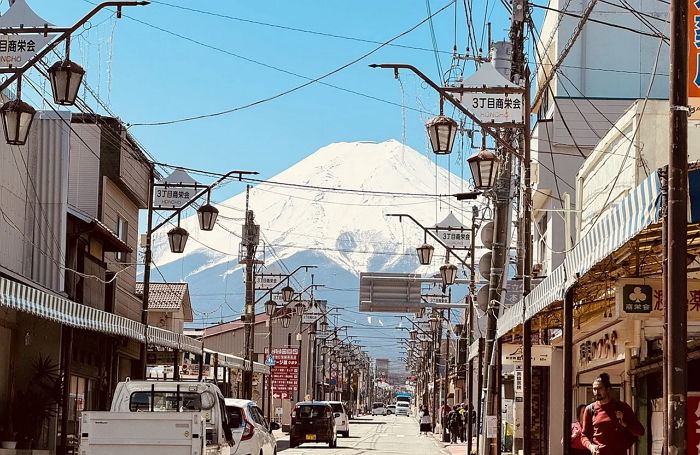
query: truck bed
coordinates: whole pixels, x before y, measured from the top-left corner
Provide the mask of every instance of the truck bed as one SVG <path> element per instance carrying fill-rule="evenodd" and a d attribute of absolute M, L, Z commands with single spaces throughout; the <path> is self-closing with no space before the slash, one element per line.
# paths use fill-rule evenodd
<path fill-rule="evenodd" d="M 106 412 L 90 411 L 81 413 L 81 432 L 80 455 L 203 455 L 205 428 L 201 413 L 195 412 L 154 412 Z"/>

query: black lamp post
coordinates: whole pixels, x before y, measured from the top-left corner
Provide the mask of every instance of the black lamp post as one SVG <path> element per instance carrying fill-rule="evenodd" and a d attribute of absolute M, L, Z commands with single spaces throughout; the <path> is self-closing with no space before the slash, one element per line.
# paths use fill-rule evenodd
<path fill-rule="evenodd" d="M 417 338 L 417 334 L 418 334 L 417 330 L 413 329 L 414 330 L 410 330 L 409 333 L 411 341 L 415 341 Z"/>
<path fill-rule="evenodd" d="M 69 45 L 67 45 L 66 60 L 55 62 L 48 70 L 48 74 L 52 89 L 54 101 L 57 104 L 67 106 L 74 105 L 76 100 L 81 83 L 85 74 L 85 70 L 79 65 L 69 59 Z"/>
<path fill-rule="evenodd" d="M 440 115 L 432 118 L 426 123 L 426 127 L 434 154 L 435 153 L 440 155 L 451 154 L 458 127 L 457 122 L 453 119 L 442 114 L 442 111 Z M 442 110 L 442 99 L 441 101 L 441 112 Z"/>
<path fill-rule="evenodd" d="M 304 303 L 300 301 L 300 302 L 297 303 L 294 308 L 296 315 L 300 316 L 304 313 L 305 307 Z"/>
<path fill-rule="evenodd" d="M 433 315 L 429 318 L 429 322 L 431 330 L 434 333 L 438 331 L 440 321 L 439 316 L 435 315 Z"/>
<path fill-rule="evenodd" d="M 277 305 L 275 301 L 274 300 L 270 300 L 265 303 L 265 310 L 267 315 L 271 317 L 273 315 Z"/>
<path fill-rule="evenodd" d="M 36 110 L 27 103 L 21 100 L 21 76 L 17 83 L 17 98 L 3 104 L 0 108 L 0 116 L 2 120 L 6 141 L 9 145 L 25 145 Z"/>
<path fill-rule="evenodd" d="M 281 291 L 283 300 L 284 302 L 288 303 L 292 301 L 294 297 L 295 292 L 293 288 L 289 286 L 285 286 Z"/>
<path fill-rule="evenodd" d="M 183 253 L 189 236 L 188 231 L 178 225 L 167 233 L 171 252 L 174 253 Z"/>
<path fill-rule="evenodd" d="M 453 264 L 448 264 L 441 265 L 440 269 L 440 273 L 444 287 L 455 284 L 457 272 L 457 267 Z"/>
<path fill-rule="evenodd" d="M 416 249 L 420 265 L 427 265 L 431 264 L 434 251 L 434 247 L 431 245 L 426 243 Z"/>
<path fill-rule="evenodd" d="M 475 187 L 478 189 L 487 189 L 493 187 L 498 169 L 498 158 L 494 153 L 482 148 L 482 150 L 474 154 L 467 159 L 474 181 Z"/>
<path fill-rule="evenodd" d="M 219 212 L 215 207 L 208 203 L 201 206 L 197 211 L 200 227 L 201 230 L 206 231 L 211 231 L 214 229 L 215 225 Z"/>
<path fill-rule="evenodd" d="M 291 320 L 291 316 L 287 313 L 285 313 L 280 319 L 282 327 L 283 328 L 289 328 Z"/>

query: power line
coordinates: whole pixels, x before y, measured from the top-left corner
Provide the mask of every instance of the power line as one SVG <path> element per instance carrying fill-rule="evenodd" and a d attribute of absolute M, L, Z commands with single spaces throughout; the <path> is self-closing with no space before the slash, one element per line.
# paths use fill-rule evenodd
<path fill-rule="evenodd" d="M 357 63 L 388 45 L 392 42 L 410 33 L 429 20 L 449 7 L 449 6 L 457 0 L 452 0 L 447 4 L 428 17 L 424 19 L 417 24 L 405 31 L 384 42 L 378 46 L 345 64 L 330 71 L 321 76 L 311 79 L 307 77 L 296 74 L 295 75 L 309 81 L 292 88 L 247 104 L 222 111 L 183 118 L 174 120 L 155 122 L 132 123 L 130 126 L 153 126 L 168 125 L 224 115 L 235 112 L 268 102 L 297 91 L 318 82 L 351 66 Z M 173 32 L 169 31 L 125 15 L 135 21 L 151 27 L 184 39 L 190 39 Z M 385 102 L 377 98 L 362 94 L 361 95 Z M 398 103 L 389 102 L 394 105 L 398 105 Z M 334 88 L 340 88 L 335 85 Z M 262 64 L 256 61 L 255 63 Z"/>

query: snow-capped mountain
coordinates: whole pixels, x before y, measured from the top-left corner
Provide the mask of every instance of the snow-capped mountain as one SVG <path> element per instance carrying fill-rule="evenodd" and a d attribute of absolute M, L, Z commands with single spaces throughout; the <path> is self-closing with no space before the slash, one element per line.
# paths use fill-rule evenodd
<path fill-rule="evenodd" d="M 425 226 L 433 226 L 451 213 L 465 225 L 469 224 L 471 208 L 451 197 L 425 197 L 429 195 L 469 191 L 468 183 L 435 163 L 429 158 L 393 139 L 382 143 L 361 142 L 332 144 L 322 148 L 268 181 L 250 188 L 249 203 L 261 232 L 260 257 L 270 270 L 291 270 L 301 265 L 316 265 L 314 282 L 324 284 L 327 289 L 319 289 L 317 298 L 327 299 L 331 305 L 345 308 L 339 317 L 339 325 L 378 326 L 397 325 L 388 314 L 358 314 L 358 276 L 361 271 L 423 272 L 437 272 L 444 253 L 437 248 L 433 266 L 419 267 L 414 248 L 424 242 L 422 231 L 409 220 L 385 216 L 391 213 L 410 214 Z M 218 226 L 211 232 L 200 232 L 196 215 L 183 219 L 181 225 L 190 232 L 190 237 L 184 254 L 170 254 L 165 228 L 154 235 L 154 261 L 167 280 L 189 282 L 196 319 L 215 323 L 223 315 L 241 314 L 243 298 L 242 271 L 238 261 L 241 226 L 244 221 L 246 194 L 244 190 L 228 200 L 212 202 L 220 211 Z M 299 286 L 307 286 L 311 279 L 299 273 Z M 156 272 L 154 280 L 161 279 Z"/>

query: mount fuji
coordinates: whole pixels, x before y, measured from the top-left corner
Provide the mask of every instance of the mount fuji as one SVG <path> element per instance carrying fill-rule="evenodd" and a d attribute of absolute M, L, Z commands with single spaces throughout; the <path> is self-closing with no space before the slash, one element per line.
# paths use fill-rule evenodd
<path fill-rule="evenodd" d="M 380 143 L 366 142 L 335 143 L 324 147 L 267 181 L 250 188 L 249 207 L 255 213 L 255 223 L 260 225 L 260 244 L 257 258 L 265 261 L 262 273 L 286 273 L 302 265 L 317 265 L 307 273 L 298 272 L 290 284 L 298 290 L 308 287 L 313 272 L 315 283 L 326 286 L 316 290 L 315 298 L 327 300 L 329 307 L 339 307 L 334 317 L 336 325 L 351 325 L 350 333 L 375 357 L 397 358 L 397 339 L 402 337 L 402 320 L 389 313 L 360 313 L 358 309 L 359 273 L 365 271 L 433 274 L 438 271 L 443 253 L 438 247 L 432 266 L 419 266 L 414 248 L 424 242 L 423 231 L 410 221 L 385 216 L 390 213 L 410 214 L 425 226 L 433 226 L 451 213 L 463 224 L 469 225 L 472 202 L 481 205 L 481 201 L 458 202 L 447 194 L 465 191 L 469 188 L 468 182 L 438 166 L 427 157 L 395 140 Z M 196 324 L 212 324 L 237 318 L 243 310 L 243 268 L 238 264 L 241 227 L 244 222 L 247 193 L 243 192 L 228 199 L 212 202 L 220 211 L 216 228 L 210 232 L 199 231 L 196 214 L 185 218 L 180 223 L 191 234 L 184 254 L 173 254 L 169 250 L 165 228 L 155 233 L 153 240 L 153 258 L 157 268 L 152 273 L 152 280 L 185 281 L 189 283 Z"/>

